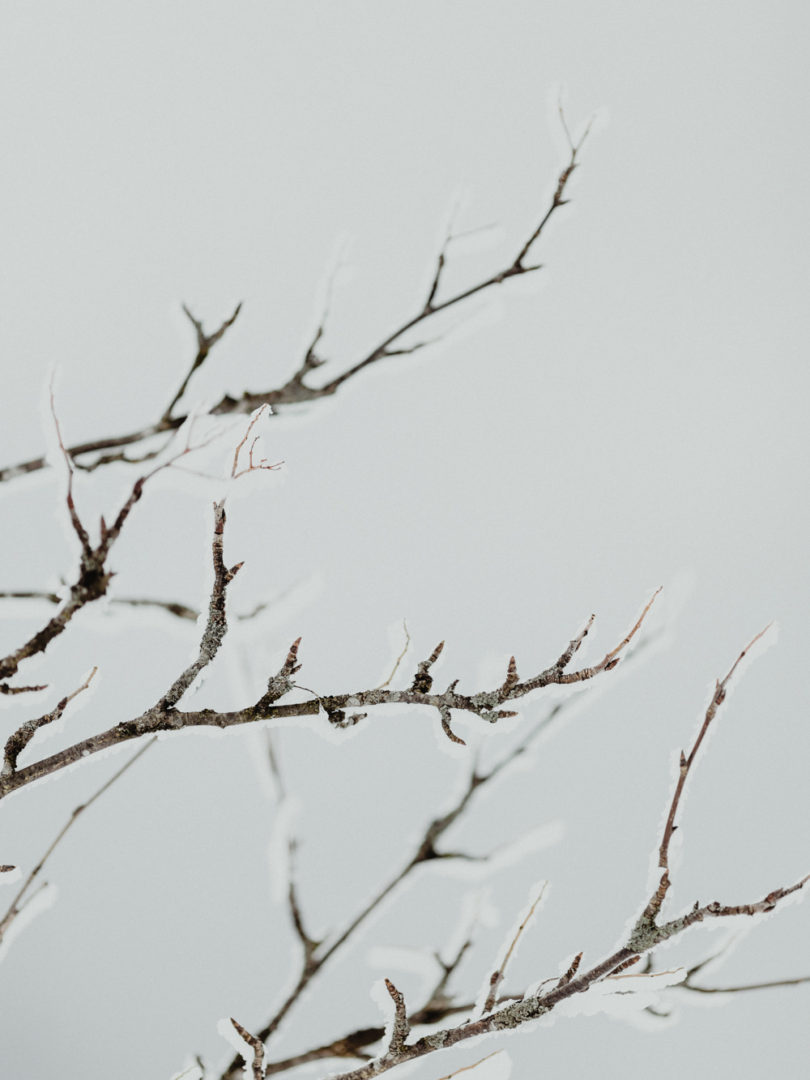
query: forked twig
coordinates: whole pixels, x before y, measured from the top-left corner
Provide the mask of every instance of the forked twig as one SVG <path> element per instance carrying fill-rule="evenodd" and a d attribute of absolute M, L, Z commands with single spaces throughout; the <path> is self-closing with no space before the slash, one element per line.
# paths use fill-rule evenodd
<path fill-rule="evenodd" d="M 0 943 L 14 920 L 20 915 L 31 898 L 25 900 L 26 895 L 42 871 L 53 853 L 80 816 L 114 784 L 154 745 L 156 737 L 144 743 L 128 761 L 103 783 L 89 799 L 75 807 L 67 821 L 54 838 L 38 861 L 31 870 L 0 921 Z M 4 867 L 1 869 L 12 869 L 12 867 Z"/>
<path fill-rule="evenodd" d="M 477 282 L 439 301 L 440 280 L 446 263 L 446 249 L 453 236 L 446 239 L 437 259 L 437 265 L 425 299 L 413 314 L 388 333 L 371 351 L 324 384 L 312 386 L 306 379 L 326 362 L 317 350 L 325 330 L 325 315 L 316 331 L 314 338 L 299 366 L 281 386 L 261 392 L 244 392 L 238 399 L 226 394 L 210 411 L 211 415 L 249 414 L 265 404 L 273 408 L 314 401 L 334 395 L 342 385 L 372 365 L 395 356 L 412 354 L 431 342 L 423 340 L 414 342 L 407 340 L 411 331 L 446 311 L 513 278 L 540 271 L 542 263 L 530 264 L 526 261 L 532 249 L 541 238 L 552 217 L 569 201 L 566 195 L 571 178 L 579 163 L 579 154 L 590 129 L 590 124 L 577 143 L 573 143 L 563 116 L 563 124 L 569 146 L 569 157 L 559 174 L 549 205 L 512 260 L 500 269 Z M 194 327 L 197 339 L 197 353 L 179 388 L 158 421 L 130 433 L 72 445 L 67 452 L 73 460 L 84 459 L 92 455 L 103 455 L 94 462 L 84 463 L 83 467 L 93 467 L 106 462 L 126 460 L 122 454 L 105 454 L 149 440 L 155 436 L 177 430 L 188 417 L 173 412 L 185 393 L 192 376 L 237 317 L 241 309 L 241 303 L 213 334 L 206 334 L 201 322 L 184 306 L 183 310 Z M 45 458 L 40 457 L 0 470 L 0 482 L 41 469 L 47 464 Z"/>
<path fill-rule="evenodd" d="M 174 409 L 185 393 L 192 376 L 206 360 L 212 348 L 224 335 L 237 319 L 242 307 L 241 301 L 236 307 L 232 315 L 221 324 L 219 328 L 210 335 L 206 335 L 202 322 L 195 318 L 187 306 L 183 303 L 182 310 L 194 327 L 197 337 L 198 351 L 189 369 L 180 386 L 167 407 L 161 419 L 163 423 L 171 422 Z"/>
<path fill-rule="evenodd" d="M 548 883 L 544 882 L 525 916 L 522 920 L 507 949 L 503 959 L 493 971 L 489 979 L 489 986 L 482 1010 L 483 1014 L 490 1013 L 495 1006 L 500 988 L 513 953 L 520 939 L 526 928 L 532 920 L 536 910 L 542 899 Z"/>

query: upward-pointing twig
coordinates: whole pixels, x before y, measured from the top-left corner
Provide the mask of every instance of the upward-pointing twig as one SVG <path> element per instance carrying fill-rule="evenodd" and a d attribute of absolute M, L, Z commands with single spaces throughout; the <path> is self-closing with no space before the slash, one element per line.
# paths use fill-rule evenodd
<path fill-rule="evenodd" d="M 195 318 L 187 306 L 183 303 L 182 310 L 196 330 L 198 350 L 187 373 L 180 386 L 167 407 L 161 419 L 164 424 L 171 421 L 174 408 L 184 395 L 192 376 L 206 360 L 212 348 L 224 335 L 237 319 L 242 307 L 241 301 L 230 317 L 222 322 L 219 328 L 211 334 L 205 334 L 202 322 Z"/>
<path fill-rule="evenodd" d="M 80 816 L 114 784 L 146 753 L 157 739 L 153 738 L 144 744 L 131 756 L 127 762 L 107 779 L 87 801 L 75 807 L 66 823 L 56 835 L 38 861 L 28 874 L 22 886 L 12 900 L 9 907 L 0 921 L 0 943 L 11 924 L 25 908 L 27 901 L 23 903 L 25 897 L 33 884 L 44 868 L 50 857 Z M 0 869 L 13 869 L 4 867 Z"/>
<path fill-rule="evenodd" d="M 579 164 L 578 157 L 588 130 L 575 145 L 568 134 L 569 157 L 558 176 L 555 189 L 548 207 L 513 259 L 500 269 L 477 282 L 439 301 L 440 280 L 446 261 L 446 248 L 440 253 L 435 274 L 426 297 L 414 314 L 406 318 L 360 359 L 322 385 L 312 385 L 306 380 L 325 362 L 316 350 L 325 332 L 323 319 L 302 362 L 286 381 L 276 388 L 258 392 L 245 391 L 238 399 L 225 394 L 210 412 L 214 415 L 250 414 L 265 403 L 274 408 L 314 401 L 334 395 L 344 384 L 372 365 L 389 358 L 415 352 L 428 342 L 408 340 L 409 333 L 438 315 L 511 279 L 542 270 L 542 264 L 527 264 L 527 259 L 531 249 L 537 244 L 551 219 L 568 200 L 566 195 L 572 175 Z M 186 391 L 190 378 L 205 360 L 210 350 L 236 318 L 241 306 L 212 334 L 206 335 L 201 322 L 184 308 L 197 333 L 198 351 L 184 380 L 159 420 L 130 433 L 72 445 L 67 451 L 74 460 L 143 442 L 157 435 L 176 430 L 188 418 L 181 414 L 175 415 L 174 410 Z M 0 470 L 0 482 L 41 469 L 47 464 L 41 457 Z M 120 460 L 119 455 L 107 455 L 103 460 Z"/>

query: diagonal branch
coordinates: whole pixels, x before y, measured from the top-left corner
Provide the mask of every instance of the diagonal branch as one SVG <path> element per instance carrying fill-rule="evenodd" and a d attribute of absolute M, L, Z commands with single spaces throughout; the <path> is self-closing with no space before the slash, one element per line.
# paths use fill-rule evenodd
<path fill-rule="evenodd" d="M 261 1039 L 253 1035 L 231 1016 L 231 1023 L 236 1031 L 252 1050 L 253 1057 L 251 1065 L 251 1070 L 254 1080 L 261 1080 L 265 1075 L 263 1064 L 265 1050 Z"/>
<path fill-rule="evenodd" d="M 503 959 L 493 971 L 490 976 L 488 989 L 482 1010 L 482 1015 L 491 1012 L 495 1006 L 500 988 L 506 973 L 508 965 L 522 935 L 534 916 L 535 912 L 543 897 L 548 883 L 544 881 L 539 892 L 519 926 L 507 948 Z"/>
<path fill-rule="evenodd" d="M 465 787 L 451 808 L 444 814 L 429 822 L 411 857 L 394 877 L 380 887 L 372 899 L 330 941 L 314 943 L 314 948 L 304 947 L 304 957 L 296 984 L 273 1016 L 258 1033 L 264 1043 L 274 1034 L 314 977 L 379 907 L 420 865 L 439 859 L 470 857 L 456 852 L 445 852 L 437 849 L 437 844 L 444 834 L 468 807 L 474 795 L 520 757 L 559 714 L 563 706 L 559 703 L 486 773 L 472 772 Z M 435 1022 L 456 1011 L 462 1011 L 462 1006 L 453 1006 L 446 994 L 447 981 L 460 963 L 470 944 L 467 939 L 450 962 L 440 962 L 444 973 L 424 1006 L 411 1016 L 411 1025 Z M 380 1040 L 383 1029 L 365 1028 L 359 1032 L 312 1051 L 310 1056 L 298 1056 L 290 1060 L 296 1064 L 331 1056 L 356 1056 L 355 1051 Z M 234 1058 L 221 1076 L 220 1080 L 236 1080 L 240 1066 L 239 1059 Z M 293 1065 L 278 1063 L 268 1067 L 269 1072 L 280 1072 Z M 338 1054 L 332 1052 L 336 1044 L 343 1047 Z"/>
<path fill-rule="evenodd" d="M 241 301 L 236 307 L 232 315 L 222 323 L 218 329 L 211 334 L 205 334 L 202 322 L 195 318 L 187 306 L 183 303 L 182 310 L 194 327 L 197 337 L 198 350 L 185 377 L 161 418 L 161 422 L 168 423 L 172 420 L 172 414 L 175 407 L 184 395 L 190 381 L 193 375 L 205 361 L 214 345 L 220 340 L 236 320 L 241 310 Z"/>
<path fill-rule="evenodd" d="M 573 671 L 565 670 L 593 624 L 594 616 L 590 617 L 586 625 L 554 663 L 543 671 L 523 681 L 519 679 L 514 658 L 510 658 L 507 675 L 503 683 L 494 689 L 470 695 L 457 692 L 457 679 L 442 693 L 432 693 L 432 678 L 428 671 L 443 650 L 444 642 L 439 644 L 428 659 L 420 663 L 410 688 L 406 690 L 390 690 L 383 686 L 349 694 L 321 696 L 320 701 L 332 725 L 341 727 L 353 724 L 365 717 L 365 713 L 347 716 L 346 709 L 392 704 L 427 705 L 438 711 L 442 728 L 451 741 L 463 744 L 463 740 L 453 733 L 450 724 L 452 710 L 470 713 L 490 723 L 515 715 L 514 711 L 504 710 L 500 706 L 551 685 L 569 685 L 590 680 L 602 673 L 614 669 L 621 659 L 621 654 L 639 631 L 660 590 L 658 588 L 646 605 L 636 622 L 620 643 L 608 652 L 599 663 Z"/>
<path fill-rule="evenodd" d="M 743 649 L 724 678 L 716 681 L 715 688 L 700 729 L 688 756 L 681 752 L 677 782 L 666 820 L 659 849 L 658 866 L 662 871 L 658 886 L 651 898 L 638 924 L 654 925 L 671 885 L 669 855 L 670 844 L 676 828 L 676 818 L 688 777 L 707 733 L 720 707 L 725 700 L 728 685 L 740 663 L 750 650 L 763 636 L 770 627 L 766 627 Z"/>
<path fill-rule="evenodd" d="M 394 1004 L 394 1013 L 386 1055 L 394 1059 L 404 1051 L 407 1038 L 411 1030 L 411 1026 L 408 1020 L 404 996 L 387 977 L 384 982 L 386 989 Z"/>
<path fill-rule="evenodd" d="M 79 570 L 66 598 L 51 619 L 26 642 L 0 660 L 0 681 L 15 676 L 22 661 L 44 652 L 52 641 L 64 631 L 77 612 L 87 605 L 105 596 L 114 575 L 107 567 L 107 561 L 113 546 L 118 539 L 135 505 L 140 501 L 146 483 L 160 472 L 175 465 L 178 460 L 196 449 L 189 442 L 175 455 L 136 480 L 111 525 L 102 517 L 100 521 L 98 542 L 94 544 L 78 513 L 73 496 L 73 465 L 69 451 L 65 448 L 54 409 L 53 413 L 57 436 L 67 469 L 66 503 L 71 524 L 80 544 Z M 53 410 L 53 395 L 50 402 Z"/>
<path fill-rule="evenodd" d="M 4 752 L 4 759 L 0 775 L 5 777 L 13 774 L 16 769 L 18 757 L 28 745 L 38 730 L 60 719 L 69 703 L 89 686 L 97 671 L 95 666 L 83 683 L 75 690 L 61 699 L 53 710 L 39 717 L 24 722 L 6 741 Z"/>
<path fill-rule="evenodd" d="M 436 270 L 425 299 L 413 315 L 407 317 L 366 354 L 325 384 L 312 386 L 305 379 L 325 362 L 317 351 L 324 332 L 324 319 L 320 324 L 311 345 L 299 367 L 281 386 L 261 392 L 245 391 L 238 399 L 226 394 L 211 410 L 212 415 L 250 414 L 263 405 L 273 408 L 314 401 L 334 395 L 341 386 L 372 365 L 391 357 L 415 352 L 429 342 L 410 342 L 406 340 L 410 331 L 428 322 L 441 312 L 449 310 L 475 296 L 496 288 L 508 280 L 541 270 L 543 265 L 526 263 L 531 250 L 541 238 L 551 218 L 568 202 L 567 193 L 571 178 L 579 163 L 579 153 L 588 134 L 587 130 L 575 145 L 568 135 L 569 157 L 560 173 L 549 205 L 512 260 L 500 269 L 474 284 L 438 301 L 442 274 L 446 261 L 447 239 L 438 257 Z M 126 434 L 72 445 L 67 449 L 70 457 L 76 460 L 141 443 L 157 435 L 177 430 L 188 417 L 173 414 L 193 374 L 205 360 L 210 350 L 237 317 L 242 305 L 212 335 L 206 335 L 200 322 L 184 307 L 197 333 L 198 351 L 189 371 L 171 402 L 158 421 Z M 47 461 L 41 457 L 0 470 L 0 483 L 42 469 Z M 125 460 L 121 454 L 105 456 L 104 461 Z"/>
<path fill-rule="evenodd" d="M 142 745 L 128 761 L 105 781 L 87 801 L 76 806 L 65 824 L 56 835 L 39 860 L 31 870 L 0 921 L 0 943 L 12 922 L 21 914 L 29 900 L 24 899 L 51 856 L 80 816 L 131 768 L 140 757 L 156 742 L 154 738 Z"/>

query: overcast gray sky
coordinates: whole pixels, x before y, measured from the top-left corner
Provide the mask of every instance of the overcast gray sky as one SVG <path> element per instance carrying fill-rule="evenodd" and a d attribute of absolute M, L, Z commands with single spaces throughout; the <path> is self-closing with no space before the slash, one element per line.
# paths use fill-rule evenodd
<path fill-rule="evenodd" d="M 322 353 L 337 373 L 419 307 L 451 207 L 459 230 L 493 227 L 452 249 L 446 287 L 462 288 L 510 262 L 545 209 L 567 149 L 554 109 L 560 87 L 573 131 L 596 117 L 571 194 L 536 253 L 545 270 L 453 311 L 437 348 L 375 366 L 329 402 L 281 414 L 264 426 L 264 454 L 285 466 L 232 493 L 227 557 L 246 561 L 231 593 L 235 610 L 274 600 L 262 618 L 238 626 L 195 703 L 230 708 L 254 696 L 293 638 L 303 634 L 301 682 L 322 693 L 372 686 L 388 674 L 408 619 L 411 667 L 446 638 L 440 676 L 477 690 L 515 654 L 522 672 L 546 666 L 594 611 L 593 660 L 618 641 L 656 586 L 665 586 L 650 623 L 659 643 L 612 677 L 452 839 L 481 852 L 559 820 L 563 839 L 487 876 L 421 875 L 292 1016 L 271 1058 L 379 1019 L 369 989 L 384 974 L 415 995 L 420 977 L 369 961 L 376 946 L 437 950 L 453 936 L 469 889 L 485 891 L 500 920 L 484 928 L 458 984 L 475 989 L 536 882 L 551 880 L 545 909 L 514 965 L 515 985 L 544 977 L 581 948 L 594 961 L 611 950 L 642 902 L 677 751 L 690 740 L 712 684 L 754 634 L 775 618 L 778 641 L 754 663 L 732 697 L 689 794 L 673 904 L 752 901 L 808 872 L 808 590 L 807 427 L 808 151 L 807 6 L 798 3 L 484 2 L 479 1 L 7 4 L 0 47 L 2 100 L 2 465 L 38 455 L 48 442 L 43 404 L 53 368 L 58 412 L 69 442 L 127 431 L 157 419 L 181 380 L 195 348 L 181 302 L 213 327 L 243 301 L 241 317 L 190 386 L 192 403 L 280 384 L 296 367 L 320 316 L 329 269 L 342 251 Z M 259 1028 L 287 983 L 295 948 L 267 869 L 274 812 L 256 733 L 167 740 L 86 816 L 48 870 L 59 897 L 11 946 L 0 967 L 3 1073 L 20 1080 L 171 1077 L 199 1051 L 213 1065 L 229 1056 L 216 1024 L 228 1014 Z M 405 711 L 377 716 L 336 743 L 303 726 L 278 736 L 286 782 L 299 800 L 301 898 L 315 927 L 337 926 L 402 860 L 412 840 L 459 786 L 467 759 L 437 737 L 435 717 Z M 806 1045 L 807 988 L 739 996 L 710 1010 L 679 997 L 680 1022 L 639 1028 L 603 1016 L 570 1018 L 508 1040 L 515 1076 L 649 1077 L 794 1075 Z M 196 649 L 195 626 L 113 609 L 87 615 L 26 674 L 52 685 L 42 711 L 99 665 L 97 689 L 40 748 L 47 753 L 149 706 Z M 173 474 L 153 484 L 116 551 L 117 592 L 205 604 L 211 505 L 223 483 Z M 63 477 L 52 470 L 3 488 L 0 588 L 52 587 L 72 573 L 75 554 L 64 527 Z M 0 816 L 1 860 L 29 867 L 71 808 L 103 781 L 119 758 L 101 760 L 7 801 Z M 719 984 L 810 973 L 806 906 L 795 905 L 753 929 L 715 977 Z M 117 506 L 135 474 L 118 467 L 76 481 L 88 520 Z M 0 643 L 8 652 L 48 609 L 17 605 L 0 611 Z M 494 1048 L 486 1043 L 424 1062 L 413 1074 L 434 1079 Z M 661 962 L 692 962 L 726 938 L 730 928 L 697 933 Z M 240 424 L 204 454 L 205 470 L 226 470 Z M 492 730 L 484 752 L 495 757 L 511 736 Z M 524 723 L 544 714 L 541 698 L 525 706 Z M 474 741 L 477 725 L 460 719 L 457 730 Z M 4 725 L 29 716 L 18 701 Z"/>

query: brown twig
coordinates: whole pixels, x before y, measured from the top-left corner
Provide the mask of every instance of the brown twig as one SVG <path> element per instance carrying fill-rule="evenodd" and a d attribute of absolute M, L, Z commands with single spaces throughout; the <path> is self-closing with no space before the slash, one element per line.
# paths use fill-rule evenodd
<path fill-rule="evenodd" d="M 214 583 L 211 594 L 207 624 L 203 633 L 197 659 L 185 669 L 163 696 L 156 707 L 157 711 L 165 714 L 174 708 L 202 670 L 213 660 L 221 645 L 227 630 L 226 605 L 226 589 L 243 565 L 239 563 L 229 568 L 225 565 L 223 553 L 225 524 L 226 518 L 224 502 L 214 503 L 214 532 L 212 546 L 214 573 Z"/>
<path fill-rule="evenodd" d="M 200 611 L 182 602 L 145 597 L 128 597 L 108 596 L 109 604 L 125 607 L 144 607 L 162 610 L 182 620 L 196 622 L 200 615 Z M 43 600 L 55 605 L 60 604 L 64 598 L 57 593 L 47 591 L 27 590 L 23 591 L 0 591 L 0 600 L 7 599 Z M 272 601 L 264 601 L 255 605 L 247 611 L 235 614 L 236 620 L 245 621 L 254 618 L 268 607 Z M 16 693 L 22 690 L 45 689 L 41 686 L 26 688 L 10 688 L 6 690 L 0 685 L 0 692 Z"/>
<path fill-rule="evenodd" d="M 411 1026 L 408 1019 L 404 996 L 387 977 L 384 981 L 388 993 L 394 1005 L 394 1011 L 386 1055 L 395 1060 L 404 1050 L 406 1042 L 411 1030 Z"/>
<path fill-rule="evenodd" d="M 38 861 L 31 870 L 0 921 L 0 943 L 12 923 L 21 913 L 28 902 L 25 898 L 31 887 L 44 868 L 50 857 L 80 816 L 84 812 L 95 802 L 133 766 L 155 742 L 154 737 L 138 749 L 129 760 L 101 785 L 92 796 L 83 803 L 76 806 L 65 824 L 56 835 Z"/>
<path fill-rule="evenodd" d="M 371 901 L 354 916 L 340 932 L 309 949 L 305 943 L 311 939 L 307 932 L 301 933 L 296 925 L 296 909 L 300 918 L 300 907 L 295 893 L 295 911 L 290 901 L 291 916 L 297 934 L 304 945 L 304 954 L 298 978 L 293 988 L 273 1016 L 259 1031 L 259 1036 L 265 1043 L 274 1034 L 315 976 L 393 892 L 420 866 L 438 859 L 470 859 L 468 853 L 440 850 L 437 846 L 441 838 L 466 809 L 474 795 L 520 757 L 559 714 L 563 706 L 559 703 L 486 773 L 472 772 L 464 789 L 452 807 L 444 814 L 429 822 L 412 855 L 399 872 L 377 891 Z M 466 940 L 453 959 L 446 964 L 439 960 L 443 974 L 424 1006 L 411 1016 L 411 1025 L 435 1022 L 463 1008 L 452 1005 L 446 995 L 447 982 L 460 963 L 471 943 Z M 296 1064 L 331 1056 L 357 1056 L 355 1051 L 378 1041 L 382 1036 L 382 1028 L 376 1036 L 377 1027 L 364 1029 L 310 1052 L 310 1056 L 297 1055 L 295 1059 L 288 1059 Z M 240 1061 L 235 1058 L 223 1072 L 219 1080 L 237 1080 Z M 285 1063 L 268 1065 L 268 1072 L 281 1072 L 293 1065 Z"/>
<path fill-rule="evenodd" d="M 439 644 L 428 659 L 420 663 L 410 688 L 406 690 L 390 690 L 384 687 L 349 694 L 321 696 L 320 701 L 331 723 L 339 728 L 365 717 L 363 713 L 347 717 L 345 710 L 388 704 L 426 705 L 438 711 L 443 731 L 452 741 L 463 744 L 462 740 L 451 731 L 450 722 L 452 710 L 470 713 L 490 723 L 517 714 L 501 708 L 504 704 L 519 699 L 536 690 L 552 685 L 569 685 L 590 680 L 605 671 L 613 670 L 619 662 L 621 653 L 636 635 L 660 590 L 658 589 L 646 605 L 635 624 L 618 645 L 609 651 L 598 664 L 573 671 L 565 670 L 593 624 L 594 616 L 590 617 L 585 627 L 553 664 L 538 674 L 523 681 L 518 678 L 514 658 L 510 658 L 506 679 L 495 689 L 470 695 L 458 693 L 456 680 L 442 693 L 431 693 L 433 680 L 428 671 L 444 649 L 444 641 Z"/>
<path fill-rule="evenodd" d="M 296 659 L 300 640 L 294 643 L 282 669 L 268 681 L 268 689 L 255 703 L 235 711 L 223 712 L 207 709 L 182 711 L 175 706 L 197 675 L 214 658 L 225 632 L 224 589 L 241 564 L 226 571 L 221 553 L 221 533 L 225 521 L 223 509 L 218 517 L 214 543 L 215 583 L 209 606 L 209 616 L 197 660 L 182 673 L 160 701 L 135 719 L 123 721 L 112 727 L 0 779 L 0 797 L 103 750 L 160 731 L 176 731 L 203 726 L 225 728 L 267 720 L 318 715 L 322 710 L 331 724 L 340 728 L 356 722 L 366 714 L 346 715 L 345 708 L 390 704 L 423 705 L 436 709 L 445 725 L 452 710 L 470 713 L 491 724 L 516 714 L 499 706 L 551 685 L 569 685 L 587 681 L 617 666 L 620 655 L 638 631 L 656 596 L 652 597 L 627 636 L 596 665 L 569 672 L 564 669 L 566 658 L 573 654 L 571 644 L 549 668 L 528 680 L 504 683 L 494 689 L 470 695 L 458 693 L 455 680 L 443 693 L 381 688 L 335 695 L 325 695 L 286 705 L 278 701 L 297 687 L 292 678 L 299 666 Z M 428 669 L 442 650 L 438 646 L 429 659 L 421 663 L 414 683 L 421 678 L 419 685 L 430 685 Z M 593 619 L 574 641 L 581 642 Z"/>
<path fill-rule="evenodd" d="M 428 341 L 403 342 L 410 332 L 440 313 L 462 304 L 468 299 L 492 289 L 511 279 L 542 270 L 542 264 L 526 264 L 530 250 L 539 240 L 553 215 L 568 202 L 566 194 L 571 177 L 579 163 L 578 157 L 588 129 L 575 145 L 568 136 L 570 155 L 558 177 L 555 189 L 548 207 L 511 262 L 496 272 L 439 302 L 436 298 L 439 290 L 449 236 L 438 256 L 436 270 L 425 300 L 414 314 L 403 321 L 361 359 L 323 385 L 314 386 L 305 381 L 311 372 L 322 366 L 325 360 L 315 351 L 324 334 L 324 318 L 319 326 L 302 362 L 285 383 L 276 388 L 261 392 L 244 392 L 238 399 L 226 394 L 210 411 L 211 415 L 251 414 L 264 404 L 274 408 L 314 401 L 334 395 L 341 386 L 370 366 L 394 356 L 411 354 L 424 347 Z M 177 430 L 188 417 L 171 415 L 182 397 L 193 374 L 205 360 L 210 350 L 236 318 L 242 305 L 211 335 L 206 335 L 200 322 L 184 307 L 197 335 L 198 351 L 183 382 L 159 420 L 130 433 L 73 445 L 67 449 L 73 460 L 143 442 L 157 435 Z M 0 470 L 0 483 L 41 469 L 47 464 L 41 457 Z M 114 454 L 104 460 L 122 460 L 121 456 Z"/>
<path fill-rule="evenodd" d="M 493 971 L 489 978 L 489 985 L 482 1011 L 483 1014 L 490 1013 L 495 1006 L 500 988 L 506 973 L 508 965 L 521 936 L 532 919 L 536 910 L 542 899 L 548 883 L 544 882 L 525 916 L 522 920 L 507 949 L 503 959 Z"/>
<path fill-rule="evenodd" d="M 574 958 L 565 972 L 558 981 L 557 986 L 565 986 L 573 979 L 577 972 L 583 957 L 583 952 L 579 952 Z"/>
<path fill-rule="evenodd" d="M 261 1039 L 253 1035 L 231 1016 L 231 1023 L 239 1035 L 248 1045 L 251 1048 L 253 1056 L 251 1064 L 251 1069 L 254 1080 L 262 1080 L 265 1074 L 263 1064 L 265 1050 Z"/>
<path fill-rule="evenodd" d="M 598 983 L 611 978 L 637 978 L 623 973 L 663 941 L 681 934 L 694 925 L 707 919 L 744 915 L 753 916 L 771 911 L 784 899 L 800 890 L 810 879 L 810 874 L 790 886 L 776 888 L 760 900 L 743 904 L 725 905 L 715 902 L 702 906 L 697 904 L 683 916 L 660 925 L 656 919 L 668 887 L 668 848 L 674 826 L 674 813 L 669 813 L 659 856 L 664 865 L 662 879 L 666 884 L 657 888 L 626 943 L 588 971 L 578 975 L 580 956 L 576 957 L 564 975 L 550 991 L 540 990 L 484 1015 L 426 1035 L 402 1046 L 394 1058 L 387 1052 L 340 1076 L 337 1080 L 370 1080 L 393 1067 L 487 1033 L 513 1029 L 546 1015 L 562 1002 L 576 994 L 585 992 Z M 751 645 L 742 651 L 726 677 L 717 683 L 707 714 L 689 757 L 682 756 L 681 776 L 690 769 L 713 717 L 725 698 L 728 682 Z M 671 807 L 677 811 L 683 791 L 683 782 L 679 782 Z M 806 980 L 784 980 L 783 985 L 795 985 Z M 752 984 L 749 988 L 769 986 L 775 984 Z"/>
<path fill-rule="evenodd" d="M 231 473 L 232 479 L 236 479 L 250 472 L 265 470 L 273 471 L 279 468 L 283 462 L 269 464 L 265 458 L 261 459 L 258 464 L 254 463 L 253 453 L 259 436 L 254 437 L 248 450 L 248 465 L 240 470 L 239 465 L 240 455 L 246 444 L 254 427 L 259 420 L 269 409 L 269 405 L 263 404 L 252 416 L 242 439 L 238 444 L 235 450 Z"/>
<path fill-rule="evenodd" d="M 233 324 L 241 311 L 241 301 L 236 307 L 232 315 L 222 323 L 218 329 L 209 335 L 205 333 L 202 322 L 195 318 L 187 306 L 183 303 L 182 310 L 194 327 L 197 337 L 198 350 L 186 375 L 177 391 L 161 417 L 161 422 L 166 423 L 171 422 L 174 409 L 177 404 L 184 395 L 190 380 L 193 375 L 205 361 L 214 345 L 219 341 Z"/>
<path fill-rule="evenodd" d="M 107 568 L 108 557 L 134 507 L 141 499 L 146 483 L 160 472 L 175 465 L 181 458 L 198 448 L 190 445 L 190 435 L 184 448 L 171 458 L 136 480 L 110 526 L 103 516 L 100 520 L 98 543 L 92 544 L 88 530 L 77 511 L 73 494 L 73 463 L 63 441 L 51 390 L 51 408 L 58 441 L 67 470 L 66 504 L 71 525 L 80 545 L 79 570 L 76 578 L 56 614 L 24 644 L 0 660 L 0 681 L 16 675 L 21 662 L 45 651 L 51 642 L 64 631 L 77 612 L 87 605 L 105 596 L 114 573 Z"/>
<path fill-rule="evenodd" d="M 387 679 L 376 688 L 383 689 L 389 686 L 398 671 L 402 661 L 407 653 L 410 646 L 411 640 L 406 621 L 403 618 L 403 628 L 405 637 L 405 641 L 403 646 L 395 661 L 394 665 Z"/>
<path fill-rule="evenodd" d="M 60 719 L 69 703 L 87 688 L 98 670 L 94 667 L 84 682 L 75 690 L 61 699 L 53 710 L 39 717 L 26 721 L 10 735 L 5 744 L 3 765 L 0 771 L 0 776 L 4 777 L 12 775 L 16 769 L 18 757 L 28 745 L 38 730 Z"/>
<path fill-rule="evenodd" d="M 801 976 L 801 977 L 778 979 L 756 983 L 722 986 L 701 986 L 691 981 L 689 977 L 676 987 L 682 989 L 702 994 L 730 994 L 792 986 L 804 985 L 810 983 L 810 976 Z"/>
<path fill-rule="evenodd" d="M 766 627 L 743 649 L 724 678 L 716 681 L 715 688 L 700 729 L 688 757 L 681 750 L 678 776 L 659 846 L 658 865 L 662 872 L 660 877 L 659 884 L 652 896 L 642 917 L 642 921 L 648 924 L 654 924 L 663 904 L 671 884 L 669 858 L 669 850 L 672 838 L 677 827 L 675 820 L 679 809 L 687 780 L 705 737 L 720 707 L 725 700 L 728 685 L 740 663 L 750 650 L 763 636 L 770 627 Z"/>
<path fill-rule="evenodd" d="M 440 1080 L 451 1080 L 462 1073 L 476 1068 L 485 1062 L 503 1052 L 500 1050 L 496 1050 L 472 1063 L 461 1067 L 446 1075 L 440 1078 Z"/>

